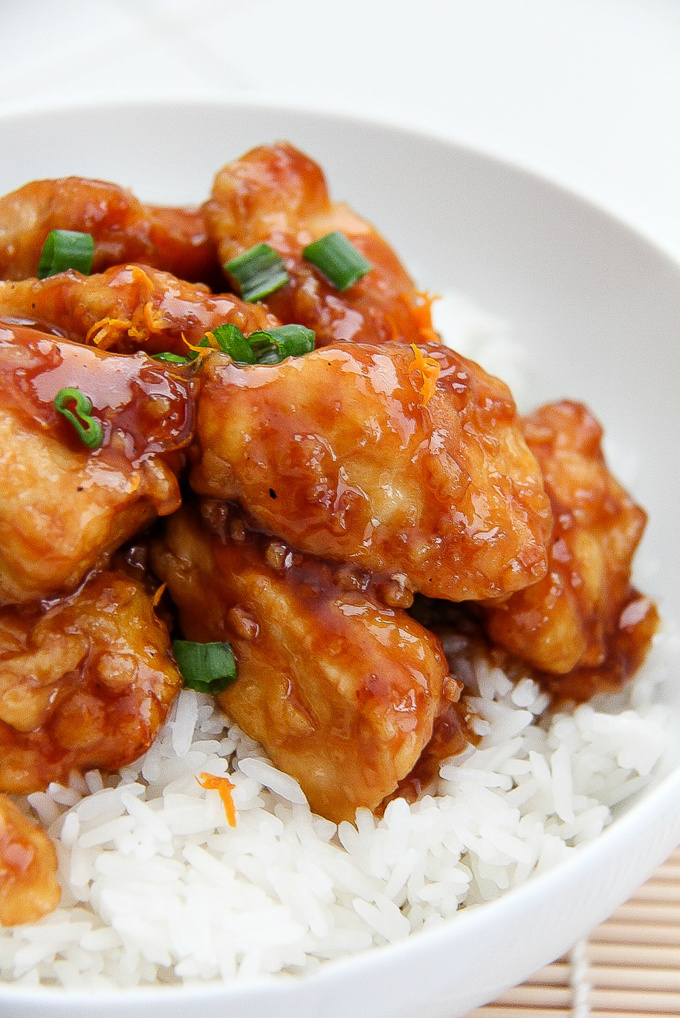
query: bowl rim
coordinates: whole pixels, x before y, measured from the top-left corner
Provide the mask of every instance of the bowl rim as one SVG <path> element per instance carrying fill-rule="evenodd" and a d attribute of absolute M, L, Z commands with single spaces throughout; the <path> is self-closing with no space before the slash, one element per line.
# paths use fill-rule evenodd
<path fill-rule="evenodd" d="M 170 996 L 184 1003 L 223 999 L 225 1003 L 259 989 L 275 987 L 282 998 L 293 996 L 304 987 L 331 988 L 334 983 L 340 983 L 349 969 L 355 972 L 379 969 L 384 976 L 407 956 L 410 964 L 450 938 L 454 925 L 460 937 L 486 924 L 489 911 L 500 917 L 513 911 L 518 898 L 528 912 L 576 872 L 583 876 L 605 873 L 612 842 L 632 847 L 639 831 L 663 811 L 670 816 L 663 837 L 659 837 L 649 858 L 648 877 L 680 841 L 680 770 L 680 761 L 594 839 L 577 846 L 566 859 L 488 902 L 464 908 L 435 927 L 418 931 L 398 942 L 370 948 L 359 953 L 324 962 L 315 972 L 290 978 L 263 976 L 229 982 L 219 980 L 133 987 L 69 988 L 54 985 L 26 986 L 0 981 L 0 1004 L 32 1004 L 43 1007 L 57 1001 L 71 1005 L 111 1003 L 113 996 L 117 1003 L 146 1005 L 151 1001 L 161 1003 Z M 541 172 L 482 148 L 458 141 L 442 131 L 416 128 L 401 122 L 315 106 L 309 103 L 273 97 L 124 97 L 114 100 L 63 99 L 18 100 L 0 112 L 0 126 L 32 121 L 35 125 L 54 118 L 133 113 L 137 115 L 167 115 L 180 108 L 185 112 L 205 110 L 228 113 L 291 114 L 304 120 L 339 123 L 349 128 L 400 135 L 404 140 L 415 139 L 476 158 L 552 192 L 595 217 L 600 217 L 633 237 L 674 269 L 680 292 L 680 262 L 673 253 L 616 214 Z M 601 922 L 611 910 L 605 908 Z"/>

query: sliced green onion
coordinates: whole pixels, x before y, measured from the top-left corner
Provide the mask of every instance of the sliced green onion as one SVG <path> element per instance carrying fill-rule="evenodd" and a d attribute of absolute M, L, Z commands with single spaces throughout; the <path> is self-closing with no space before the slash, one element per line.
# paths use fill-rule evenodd
<path fill-rule="evenodd" d="M 258 364 L 272 364 L 277 363 L 290 356 L 301 356 L 313 350 L 315 345 L 315 332 L 301 325 L 291 324 L 268 330 L 254 332 L 247 338 L 255 357 Z"/>
<path fill-rule="evenodd" d="M 218 349 L 232 357 L 236 364 L 255 364 L 255 358 L 248 341 L 237 325 L 226 323 L 216 327 L 208 334 L 201 339 L 189 353 L 189 359 L 193 361 L 199 356 L 198 348 L 216 349 L 209 336 L 214 337 Z"/>
<path fill-rule="evenodd" d="M 67 387 L 61 389 L 56 395 L 53 402 L 55 409 L 67 419 L 75 429 L 83 443 L 90 449 L 97 449 L 103 443 L 103 428 L 101 422 L 91 416 L 92 406 L 91 400 L 77 388 Z"/>
<path fill-rule="evenodd" d="M 275 250 L 265 243 L 260 243 L 225 264 L 224 269 L 236 282 L 243 299 L 250 302 L 258 301 L 280 288 L 290 280 L 282 258 Z"/>
<path fill-rule="evenodd" d="M 43 279 L 69 269 L 74 269 L 85 275 L 89 275 L 92 267 L 94 252 L 94 240 L 90 234 L 81 232 L 64 230 L 52 230 L 47 236 L 42 249 L 37 272 L 38 279 Z"/>
<path fill-rule="evenodd" d="M 303 257 L 317 267 L 338 290 L 343 291 L 371 270 L 372 266 L 341 231 L 334 231 L 307 245 L 302 252 Z"/>
<path fill-rule="evenodd" d="M 255 357 L 248 340 L 237 326 L 231 323 L 215 327 L 212 332 L 222 352 L 229 354 L 236 363 L 255 363 Z"/>
<path fill-rule="evenodd" d="M 164 362 L 171 363 L 184 364 L 189 363 L 190 358 L 169 352 L 164 352 L 151 355 L 153 359 L 156 359 Z"/>
<path fill-rule="evenodd" d="M 204 693 L 215 694 L 222 691 L 237 678 L 236 664 L 229 642 L 217 642 L 201 643 L 183 640 L 175 640 L 172 645 L 174 657 L 186 687 Z"/>
<path fill-rule="evenodd" d="M 236 364 L 275 364 L 290 356 L 302 356 L 315 348 L 315 332 L 301 325 L 295 324 L 286 325 L 269 330 L 256 331 L 246 338 L 237 326 L 229 323 L 213 328 L 212 333 L 221 351 L 228 354 Z M 195 346 L 204 348 L 212 346 L 209 339 L 206 335 Z M 189 357 L 194 360 L 199 354 L 193 349 Z"/>

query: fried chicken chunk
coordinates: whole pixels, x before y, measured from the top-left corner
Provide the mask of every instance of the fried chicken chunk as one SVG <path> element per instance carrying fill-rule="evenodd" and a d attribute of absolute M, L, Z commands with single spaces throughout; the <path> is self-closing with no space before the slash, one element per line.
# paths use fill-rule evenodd
<path fill-rule="evenodd" d="M 155 618 L 151 599 L 141 583 L 119 573 L 104 572 L 91 577 L 79 591 L 47 607 L 11 607 L 0 610 L 0 791 L 26 793 L 43 789 L 52 781 L 67 782 L 71 770 L 82 772 L 92 768 L 114 770 L 136 759 L 149 747 L 182 683 L 172 658 L 167 628 Z"/>
<path fill-rule="evenodd" d="M 8 797 L 0 794 L 0 925 L 9 926 L 35 921 L 56 908 L 60 902 L 61 893 L 57 877 L 57 858 L 55 848 L 46 833 L 28 819 Z"/>
<path fill-rule="evenodd" d="M 416 349 L 394 342 L 385 346 L 340 343 L 276 365 L 237 367 L 224 355 L 212 354 L 205 359 L 196 431 L 198 460 L 189 478 L 198 494 L 239 502 L 257 527 L 290 543 L 296 549 L 327 559 L 354 563 L 372 573 L 400 577 L 409 589 L 452 600 L 481 599 L 509 593 L 537 581 L 545 574 L 551 513 L 538 464 L 524 441 L 514 403 L 506 386 L 440 343 Z"/>
<path fill-rule="evenodd" d="M 144 266 L 128 264 L 111 268 L 100 274 L 86 276 L 71 270 L 42 280 L 0 281 L 0 319 L 28 323 L 48 331 L 54 331 L 68 338 L 120 353 L 128 353 L 141 350 L 151 355 L 166 352 L 187 356 L 190 344 L 197 345 L 207 332 L 224 323 L 234 323 L 246 334 L 261 329 L 275 328 L 280 322 L 260 304 L 249 304 L 232 295 L 212 295 L 206 287 L 185 282 L 166 272 Z"/>
<path fill-rule="evenodd" d="M 268 306 L 283 322 L 304 324 L 316 332 L 318 346 L 339 341 L 382 343 L 396 339 L 416 343 L 436 339 L 431 320 L 429 300 L 415 290 L 414 283 L 387 241 L 367 222 L 345 204 L 331 201 L 324 175 L 319 165 L 289 144 L 281 142 L 275 145 L 258 147 L 225 166 L 216 176 L 211 197 L 204 207 L 208 230 L 223 264 L 262 241 L 274 248 L 282 256 L 291 281 L 265 298 Z M 319 270 L 301 256 L 304 246 L 333 231 L 341 231 L 373 266 L 371 272 L 341 293 Z"/>
<path fill-rule="evenodd" d="M 431 735 L 448 669 L 439 641 L 401 610 L 383 607 L 358 580 L 355 588 L 329 565 L 294 552 L 286 544 L 236 530 L 238 540 L 223 531 L 220 537 L 208 532 L 185 507 L 168 521 L 164 537 L 151 549 L 155 572 L 167 582 L 186 638 L 203 642 L 229 640 L 237 660 L 239 678 L 218 697 L 227 715 L 264 746 L 274 763 L 299 781 L 313 809 L 334 820 L 351 819 L 357 806 L 376 807 L 411 769 Z"/>
<path fill-rule="evenodd" d="M 0 327 L 0 590 L 0 605 L 32 601 L 72 591 L 93 566 L 104 562 L 108 554 L 157 516 L 172 512 L 181 503 L 177 474 L 183 462 L 182 449 L 192 437 L 194 383 L 181 369 L 173 370 L 140 354 L 130 357 L 107 354 L 23 328 Z M 59 391 L 76 388 L 92 403 L 92 418 L 102 426 L 102 445 L 91 450 L 84 444 L 72 422 L 55 409 L 54 401 Z"/>
<path fill-rule="evenodd" d="M 52 229 L 70 230 L 92 234 L 95 244 L 93 271 L 97 271 L 128 261 L 137 261 L 164 269 L 191 281 L 209 277 L 214 272 L 216 261 L 213 248 L 207 236 L 203 214 L 200 209 L 168 208 L 141 204 L 131 192 L 115 184 L 78 177 L 67 178 L 33 181 L 0 199 L 0 278 L 18 280 L 36 276 L 42 248 L 47 236 Z"/>
<path fill-rule="evenodd" d="M 618 686 L 640 661 L 632 648 L 636 632 L 646 648 L 656 625 L 656 612 L 651 602 L 632 588 L 630 578 L 632 558 L 644 530 L 646 515 L 608 470 L 601 447 L 602 428 L 584 405 L 566 400 L 541 407 L 523 422 L 527 443 L 539 461 L 553 509 L 554 525 L 548 573 L 541 581 L 483 610 L 490 639 L 541 670 L 561 677 L 583 668 L 612 671 L 611 685 Z M 553 684 L 555 690 L 575 692 L 584 673 L 572 675 L 568 687 L 561 678 Z"/>

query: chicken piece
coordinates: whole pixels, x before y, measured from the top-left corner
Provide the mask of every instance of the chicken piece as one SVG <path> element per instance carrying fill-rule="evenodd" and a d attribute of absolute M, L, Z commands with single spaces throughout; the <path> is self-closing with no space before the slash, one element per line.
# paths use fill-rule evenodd
<path fill-rule="evenodd" d="M 282 542 L 245 533 L 237 519 L 233 528 L 237 537 L 211 535 L 185 507 L 168 521 L 164 537 L 152 547 L 153 567 L 166 584 L 177 607 L 184 637 L 199 642 L 230 641 L 238 666 L 238 678 L 218 698 L 226 713 L 251 736 L 262 743 L 275 765 L 298 779 L 314 810 L 336 821 L 353 818 L 357 806 L 375 808 L 412 768 L 430 737 L 448 669 L 439 641 L 401 610 L 384 607 L 356 578 L 354 588 L 346 573 L 293 551 Z"/>
<path fill-rule="evenodd" d="M 133 761 L 148 749 L 180 688 L 182 682 L 171 655 L 167 628 L 155 617 L 152 600 L 141 583 L 119 573 L 105 572 L 93 575 L 79 591 L 46 607 L 10 607 L 0 610 L 0 791 L 26 793 L 46 788 L 51 781 L 66 783 L 72 770 L 82 772 L 94 768 L 113 770 Z"/>
<path fill-rule="evenodd" d="M 580 669 L 610 668 L 612 655 L 618 662 L 613 686 L 619 685 L 642 660 L 629 643 L 636 632 L 645 649 L 657 623 L 655 607 L 630 586 L 631 562 L 646 522 L 646 516 L 608 470 L 601 448 L 602 428 L 582 403 L 562 401 L 541 407 L 523 422 L 527 443 L 541 465 L 555 520 L 547 575 L 540 582 L 483 609 L 486 628 L 492 640 L 540 670 L 561 677 Z M 576 691 L 579 677 L 572 674 L 568 688 L 562 677 L 551 688 Z M 581 700 L 594 691 L 583 673 L 581 677 L 589 688 L 577 697 Z"/>
<path fill-rule="evenodd" d="M 57 878 L 57 858 L 55 848 L 45 832 L 29 820 L 7 796 L 0 794 L 0 926 L 11 926 L 35 921 L 57 908 L 62 894 Z"/>
<path fill-rule="evenodd" d="M 409 589 L 452 600 L 479 599 L 510 593 L 540 579 L 545 574 L 552 515 L 537 462 L 525 444 L 516 410 L 507 386 L 443 345 L 433 344 L 415 350 L 397 342 L 378 347 L 365 344 L 339 344 L 273 365 L 238 367 L 222 354 L 209 354 L 204 363 L 196 430 L 197 462 L 190 475 L 190 484 L 201 495 L 240 502 L 257 528 L 278 536 L 304 552 L 335 561 L 355 563 L 366 570 L 400 580 Z"/>
<path fill-rule="evenodd" d="M 177 474 L 184 461 L 182 450 L 192 437 L 195 385 L 187 369 L 152 361 L 141 353 L 131 358 L 107 354 L 27 329 L 0 327 L 0 596 L 0 604 L 27 602 L 72 591 L 93 566 L 104 563 L 108 554 L 157 516 L 173 512 L 181 502 Z M 83 443 L 72 423 L 55 408 L 54 399 L 62 389 L 74 387 L 91 399 L 93 419 L 102 425 L 102 445 L 91 450 Z"/>
<path fill-rule="evenodd" d="M 245 303 L 233 295 L 212 295 L 206 286 L 187 283 L 165 272 L 136 265 L 125 265 L 112 268 L 101 274 L 86 277 L 75 271 L 68 271 L 43 280 L 0 281 L 0 319 L 34 325 L 46 331 L 54 331 L 68 338 L 120 353 L 128 353 L 141 350 L 151 355 L 167 351 L 187 357 L 189 344 L 196 345 L 211 329 L 228 322 L 235 324 L 247 335 L 257 330 L 274 328 L 281 323 L 261 305 Z"/>
<path fill-rule="evenodd" d="M 43 244 L 52 229 L 72 230 L 92 234 L 95 244 L 93 270 L 97 271 L 128 261 L 137 261 L 164 269 L 185 279 L 194 280 L 209 278 L 215 273 L 216 261 L 214 250 L 207 236 L 203 212 L 199 209 L 157 207 L 140 203 L 131 192 L 115 184 L 76 177 L 34 181 L 0 199 L 0 278 L 18 280 L 36 276 Z"/>
<path fill-rule="evenodd" d="M 314 161 L 285 142 L 253 149 L 241 158 L 226 165 L 216 176 L 211 196 L 204 208 L 209 232 L 223 264 L 262 241 L 277 250 L 285 262 L 291 282 L 265 298 L 268 306 L 282 322 L 303 324 L 317 332 L 317 347 L 338 341 L 382 343 L 396 339 L 418 343 L 438 339 L 432 328 L 429 298 L 415 290 L 413 281 L 386 240 L 372 226 L 343 203 L 331 202 L 322 170 Z M 371 264 L 373 270 L 342 293 L 318 270 L 301 256 L 304 246 L 335 230 L 341 231 Z"/>

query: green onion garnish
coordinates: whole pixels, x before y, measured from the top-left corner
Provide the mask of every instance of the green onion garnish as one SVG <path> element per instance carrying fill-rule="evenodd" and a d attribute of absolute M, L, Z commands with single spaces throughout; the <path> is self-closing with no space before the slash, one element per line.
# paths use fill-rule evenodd
<path fill-rule="evenodd" d="M 156 354 L 151 354 L 152 358 L 164 362 L 171 363 L 184 364 L 189 363 L 190 358 L 169 352 L 163 352 Z"/>
<path fill-rule="evenodd" d="M 290 356 L 300 356 L 313 350 L 315 345 L 315 332 L 301 325 L 291 324 L 268 330 L 254 332 L 247 338 L 258 364 L 275 364 Z"/>
<path fill-rule="evenodd" d="M 102 445 L 103 437 L 103 428 L 101 422 L 91 416 L 92 406 L 91 400 L 77 388 L 67 387 L 61 389 L 56 395 L 53 402 L 55 409 L 71 423 L 82 441 L 88 448 L 95 449 Z"/>
<path fill-rule="evenodd" d="M 255 357 L 248 340 L 237 326 L 231 323 L 215 327 L 212 331 L 221 351 L 230 355 L 236 363 L 255 363 Z"/>
<path fill-rule="evenodd" d="M 246 338 L 237 326 L 229 323 L 215 328 L 212 333 L 221 351 L 228 354 L 237 365 L 256 364 L 276 364 L 290 356 L 300 356 L 313 350 L 315 345 L 315 332 L 301 325 L 295 324 L 286 325 L 269 330 L 256 331 Z M 199 347 L 211 347 L 210 339 L 206 335 L 195 345 Z M 199 354 L 193 349 L 189 357 L 194 360 Z"/>
<path fill-rule="evenodd" d="M 42 249 L 37 272 L 38 279 L 42 279 L 73 268 L 86 276 L 91 272 L 94 253 L 94 240 L 90 234 L 75 231 L 61 230 L 52 230 L 47 236 Z"/>
<path fill-rule="evenodd" d="M 280 288 L 290 280 L 282 258 L 275 250 L 265 243 L 260 243 L 225 264 L 224 269 L 236 282 L 243 299 L 250 302 L 258 301 Z"/>
<path fill-rule="evenodd" d="M 220 351 L 229 355 L 237 364 L 255 364 L 255 357 L 245 336 L 237 326 L 231 323 L 226 323 L 216 327 L 207 335 L 202 338 L 189 353 L 189 359 L 193 361 L 199 356 L 198 348 L 210 348 L 215 349 L 214 343 L 210 341 L 210 334 L 214 338 Z"/>
<path fill-rule="evenodd" d="M 341 231 L 334 231 L 307 245 L 302 252 L 303 257 L 317 267 L 338 290 L 343 291 L 371 270 L 372 266 Z"/>
<path fill-rule="evenodd" d="M 222 691 L 237 678 L 236 663 L 229 643 L 221 642 L 201 643 L 183 640 L 174 640 L 172 646 L 176 662 L 183 679 L 185 687 L 204 693 L 215 694 Z"/>

